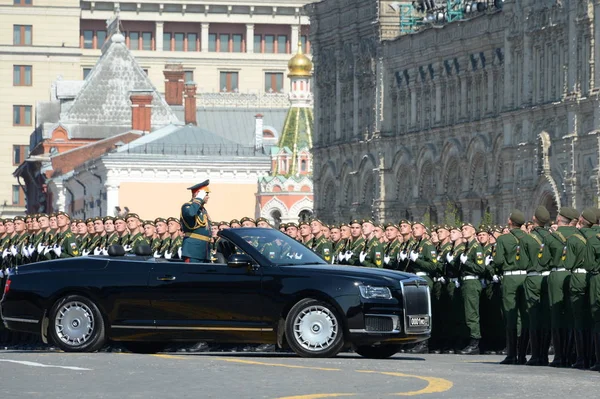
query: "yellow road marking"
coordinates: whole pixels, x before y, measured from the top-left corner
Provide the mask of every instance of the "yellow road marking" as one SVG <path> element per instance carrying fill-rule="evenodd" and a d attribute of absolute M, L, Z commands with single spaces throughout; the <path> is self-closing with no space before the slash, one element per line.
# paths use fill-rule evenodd
<path fill-rule="evenodd" d="M 408 374 L 396 372 L 390 372 L 367 370 L 355 370 L 355 372 L 361 373 L 378 374 L 406 378 L 412 378 L 421 380 L 427 382 L 427 386 L 421 390 L 405 392 L 391 393 L 388 395 L 397 396 L 413 396 L 426 394 L 446 392 L 452 388 L 453 384 L 451 381 L 437 377 L 431 377 Z M 216 360 L 234 363 L 275 367 L 279 367 L 297 369 L 305 369 L 323 371 L 343 371 L 338 368 L 328 368 L 308 366 L 291 365 L 287 364 L 262 362 L 242 359 L 212 357 L 211 360 Z M 282 397 L 277 399 L 318 399 L 323 398 L 355 396 L 360 395 L 357 393 L 321 393 L 317 394 L 313 394 L 292 396 Z M 175 359 L 179 360 L 192 358 L 189 356 L 181 356 L 158 354 L 152 356 L 169 359 Z"/>
<path fill-rule="evenodd" d="M 393 376 L 408 378 L 413 378 L 422 380 L 427 382 L 429 384 L 424 388 L 417 391 L 395 393 L 389 394 L 396 396 L 411 396 L 434 393 L 439 393 L 447 391 L 453 387 L 453 383 L 450 381 L 442 378 L 434 377 L 429 377 L 393 372 L 372 371 L 366 370 L 356 370 L 356 372 L 363 373 L 372 373 Z"/>

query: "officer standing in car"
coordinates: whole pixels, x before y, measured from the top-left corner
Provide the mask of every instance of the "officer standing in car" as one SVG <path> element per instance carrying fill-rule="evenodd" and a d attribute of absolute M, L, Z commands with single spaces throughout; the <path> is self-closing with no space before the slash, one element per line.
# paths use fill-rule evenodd
<path fill-rule="evenodd" d="M 181 209 L 181 222 L 184 234 L 182 249 L 182 256 L 186 263 L 193 262 L 206 263 L 210 262 L 211 223 L 207 212 L 205 206 L 209 199 L 210 192 L 209 185 L 209 180 L 204 180 L 206 181 L 187 188 L 192 191 L 192 199 L 184 204 Z"/>

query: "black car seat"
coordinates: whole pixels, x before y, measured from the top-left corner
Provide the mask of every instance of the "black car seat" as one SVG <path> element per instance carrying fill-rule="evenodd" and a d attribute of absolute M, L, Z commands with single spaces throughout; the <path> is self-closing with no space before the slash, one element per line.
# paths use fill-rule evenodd
<path fill-rule="evenodd" d="M 150 246 L 146 244 L 143 244 L 136 246 L 134 251 L 135 255 L 140 256 L 151 256 L 152 254 L 152 250 Z"/>
<path fill-rule="evenodd" d="M 122 245 L 114 244 L 108 247 L 108 255 L 113 257 L 118 256 L 123 256 L 125 255 L 125 251 Z"/>

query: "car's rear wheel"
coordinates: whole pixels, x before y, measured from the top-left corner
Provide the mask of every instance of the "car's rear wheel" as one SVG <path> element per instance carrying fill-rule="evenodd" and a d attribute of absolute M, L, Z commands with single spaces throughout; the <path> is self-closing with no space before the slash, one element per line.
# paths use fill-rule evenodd
<path fill-rule="evenodd" d="M 151 354 L 164 351 L 167 347 L 167 343 L 161 342 L 121 342 L 122 345 L 128 350 L 133 353 L 146 354 Z"/>
<path fill-rule="evenodd" d="M 400 345 L 379 345 L 375 346 L 366 345 L 362 346 L 357 346 L 354 351 L 361 356 L 366 358 L 375 359 L 383 359 L 388 358 L 400 351 L 401 347 Z"/>
<path fill-rule="evenodd" d="M 51 311 L 49 329 L 49 334 L 53 342 L 61 349 L 67 352 L 92 352 L 101 348 L 106 341 L 104 321 L 100 311 L 93 301 L 85 297 L 78 295 L 70 295 L 60 299 L 54 306 Z"/>
<path fill-rule="evenodd" d="M 334 308 L 327 303 L 310 298 L 306 298 L 295 304 L 290 311 L 287 316 L 285 324 L 285 333 L 287 342 L 294 352 L 303 357 L 332 357 L 338 354 L 344 345 L 344 339 L 343 326 L 340 318 Z"/>

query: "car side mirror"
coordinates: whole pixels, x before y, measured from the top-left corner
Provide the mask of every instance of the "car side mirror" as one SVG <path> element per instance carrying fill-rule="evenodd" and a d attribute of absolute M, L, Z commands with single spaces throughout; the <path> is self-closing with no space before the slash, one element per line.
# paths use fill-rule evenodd
<path fill-rule="evenodd" d="M 229 258 L 227 263 L 228 267 L 235 268 L 246 268 L 250 267 L 253 263 L 252 259 L 249 256 L 245 254 L 234 254 L 229 257 Z"/>

